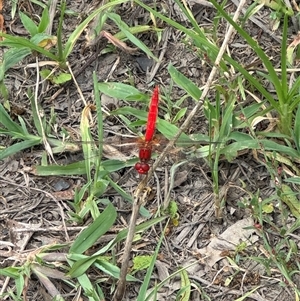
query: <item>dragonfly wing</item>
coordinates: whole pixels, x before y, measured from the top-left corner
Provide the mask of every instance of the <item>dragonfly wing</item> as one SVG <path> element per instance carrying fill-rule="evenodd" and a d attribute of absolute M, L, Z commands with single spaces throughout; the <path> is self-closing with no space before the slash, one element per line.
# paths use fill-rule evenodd
<path fill-rule="evenodd" d="M 113 159 L 117 160 L 126 161 L 133 158 L 132 157 L 131 155 L 125 155 L 124 152 L 123 152 L 119 150 L 115 147 L 107 144 L 104 144 L 103 147 L 103 156 L 108 159 Z M 135 155 L 136 157 L 136 154 Z"/>

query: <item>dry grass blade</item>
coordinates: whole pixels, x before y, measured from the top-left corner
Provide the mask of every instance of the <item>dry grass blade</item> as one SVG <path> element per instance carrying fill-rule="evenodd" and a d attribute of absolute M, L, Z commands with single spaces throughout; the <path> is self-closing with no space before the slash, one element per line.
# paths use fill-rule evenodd
<path fill-rule="evenodd" d="M 122 50 L 127 52 L 129 53 L 133 53 L 137 51 L 137 48 L 133 48 L 126 45 L 127 44 L 123 42 L 118 39 L 108 32 L 106 31 L 102 31 L 101 34 L 104 37 L 114 45 Z"/>

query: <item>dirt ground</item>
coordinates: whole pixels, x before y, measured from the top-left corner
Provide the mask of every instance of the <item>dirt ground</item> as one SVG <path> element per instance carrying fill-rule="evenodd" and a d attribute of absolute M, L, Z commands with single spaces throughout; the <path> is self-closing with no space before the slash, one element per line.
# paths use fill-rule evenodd
<path fill-rule="evenodd" d="M 256 288 L 245 300 L 280 300 L 291 301 L 296 299 L 291 288 L 282 286 L 282 274 L 274 268 L 269 275 L 264 266 L 249 258 L 253 256 L 262 256 L 263 252 L 261 238 L 255 230 L 243 229 L 254 224 L 250 210 L 241 208 L 237 203 L 249 196 L 241 186 L 242 181 L 246 186 L 246 191 L 254 193 L 260 189 L 260 197 L 265 198 L 274 193 L 274 186 L 267 170 L 254 159 L 252 153 L 248 152 L 236 158 L 233 162 L 220 161 L 220 186 L 226 201 L 222 222 L 215 220 L 214 212 L 211 172 L 202 160 L 193 160 L 184 164 L 177 170 L 171 198 L 177 202 L 179 210 L 179 225 L 171 229 L 163 242 L 153 275 L 153 282 L 164 280 L 180 267 L 188 266 L 187 271 L 193 286 L 190 300 L 235 300 Z M 40 164 L 43 147 L 39 146 L 2 161 L 0 167 L 1 200 L 0 205 L 0 241 L 5 242 L 0 249 L 0 268 L 16 265 L 45 245 L 72 242 L 83 228 L 91 223 L 91 218 L 81 224 L 68 224 L 71 208 L 67 198 L 57 198 L 58 186 L 66 184 L 67 191 L 85 184 L 86 179 L 82 176 L 58 177 L 41 177 L 33 174 L 33 166 Z M 182 34 L 158 20 L 157 26 L 164 29 L 162 39 L 158 44 L 156 32 L 148 32 L 137 36 L 162 60 L 158 66 L 141 51 L 130 53 L 118 49 L 106 54 L 99 54 L 106 45 L 104 38 L 93 44 L 87 41 L 88 31 L 81 36 L 69 58 L 69 62 L 84 97 L 88 102 L 93 102 L 93 90 L 92 73 L 95 69 L 99 82 L 112 81 L 127 83 L 132 82 L 135 87 L 146 92 L 151 90 L 149 83 L 155 83 L 168 88 L 171 82 L 167 67 L 170 62 L 193 82 L 200 87 L 204 86 L 211 70 L 184 41 Z M 60 86 L 44 81 L 40 90 L 40 104 L 46 114 L 50 115 L 53 109 L 56 114 L 57 129 L 66 128 L 73 132 L 78 132 L 83 105 L 74 82 Z M 22 109 L 22 116 L 30 130 L 34 130 L 31 118 L 31 108 L 26 89 L 36 85 L 36 68 L 30 68 L 30 64 L 35 62 L 34 54 L 8 71 L 5 83 L 9 89 L 9 99 L 13 108 Z M 273 32 L 270 20 L 271 9 L 265 8 L 246 24 L 246 28 L 278 66 L 280 62 L 280 48 L 281 34 L 280 30 Z M 152 187 L 151 198 L 145 206 L 150 212 L 155 212 L 165 198 L 165 187 L 168 182 L 170 168 L 176 159 L 167 158 L 148 184 Z M 83 19 L 100 5 L 99 1 L 75 0 L 66 4 L 79 13 L 78 17 L 66 16 L 63 33 L 66 38 Z M 105 195 L 118 209 L 118 221 L 111 233 L 107 234 L 107 239 L 128 225 L 132 206 L 112 189 Z M 119 6 L 117 12 L 129 26 L 149 23 L 149 14 L 129 2 Z M 233 58 L 245 65 L 255 63 L 256 59 L 252 51 L 236 33 L 230 43 L 230 52 Z M 211 28 L 216 11 L 207 3 L 201 4 L 193 0 L 188 3 L 199 24 L 206 29 Z M 150 254 L 155 248 L 161 232 L 159 227 L 148 231 L 140 242 L 134 243 L 132 252 L 133 256 L 140 254 Z M 138 185 L 140 178 L 131 167 L 114 174 L 120 186 L 130 194 Z M 38 279 L 32 276 L 26 285 L 27 300 L 51 300 L 50 296 Z M 249 245 L 241 254 L 242 259 L 237 270 L 223 257 L 230 256 L 234 249 L 229 247 L 227 239 L 236 244 L 246 236 Z M 158 293 L 157 300 L 175 300 L 175 293 L 180 287 L 180 276 L 170 279 Z M 169 16 L 185 26 L 189 26 L 187 21 L 172 0 L 156 4 L 167 8 Z M 5 17 L 7 32 L 26 36 L 19 19 L 11 20 L 9 12 Z M 105 119 L 104 129 L 122 133 L 127 131 L 118 118 L 111 116 Z M 191 133 L 208 133 L 203 112 L 199 112 L 190 129 Z M 75 292 L 59 279 L 52 279 L 56 287 L 62 294 L 69 294 L 64 300 L 73 300 Z M 128 284 L 124 300 L 136 300 L 139 288 L 137 283 Z M 124 103 L 104 98 L 104 105 L 108 111 L 121 107 Z M 113 281 L 109 279 L 101 285 L 105 293 L 105 300 L 111 300 L 110 292 Z M 0 287 L 13 288 L 13 280 L 5 284 L 5 277 L 0 276 Z M 217 31 L 220 44 L 227 25 L 223 23 Z M 28 1 L 22 1 L 23 9 L 29 12 L 35 7 Z M 63 159 L 72 160 L 74 155 L 66 153 L 56 157 L 57 162 Z M 183 93 L 174 86 L 171 97 L 177 100 Z M 118 29 L 109 21 L 105 29 L 114 34 Z M 1 146 L 13 143 L 6 136 L 0 136 Z M 235 12 L 236 6 L 232 0 L 225 9 L 229 12 Z M 96 281 L 98 274 L 91 269 L 89 276 L 91 281 Z M 271 244 L 276 245 L 278 238 L 270 233 Z M 291 23 L 289 33 L 290 38 L 297 32 Z M 275 211 L 272 217 L 274 223 L 281 223 Z M 185 103 L 190 111 L 193 105 L 192 101 L 187 99 Z M 300 277 L 296 274 L 294 280 L 300 288 Z M 69 238 L 62 230 L 65 221 Z M 144 272 L 140 271 L 136 277 L 144 279 Z M 58 14 L 56 14 L 53 27 L 57 26 Z M 225 282 L 234 274 L 231 283 Z M 10 12 L 9 4 L 4 11 Z M 288 215 L 291 222 L 295 219 Z"/>

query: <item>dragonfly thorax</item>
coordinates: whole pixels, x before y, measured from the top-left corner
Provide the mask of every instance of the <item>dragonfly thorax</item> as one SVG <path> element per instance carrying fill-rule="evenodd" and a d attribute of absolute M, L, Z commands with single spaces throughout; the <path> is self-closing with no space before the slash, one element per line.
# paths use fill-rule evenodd
<path fill-rule="evenodd" d="M 152 149 L 149 145 L 149 147 L 147 147 L 143 146 L 145 147 L 141 147 L 139 151 L 139 158 L 141 162 L 148 162 L 151 158 L 152 153 Z"/>

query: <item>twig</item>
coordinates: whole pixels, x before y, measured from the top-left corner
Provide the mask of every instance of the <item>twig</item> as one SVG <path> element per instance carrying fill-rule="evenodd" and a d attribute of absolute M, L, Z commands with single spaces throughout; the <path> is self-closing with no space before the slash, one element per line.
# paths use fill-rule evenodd
<path fill-rule="evenodd" d="M 87 105 L 87 103 L 79 86 L 74 75 L 70 65 L 69 62 L 66 62 L 66 64 L 68 68 L 74 82 L 77 89 L 78 94 L 80 95 L 81 99 L 84 104 L 85 108 Z"/>
<path fill-rule="evenodd" d="M 149 189 L 146 189 L 142 188 L 139 184 L 139 187 L 143 189 L 143 195 L 140 195 L 142 191 L 139 191 L 139 194 L 134 197 L 134 201 L 133 206 L 132 213 L 128 230 L 128 233 L 124 249 L 123 260 L 122 265 L 120 271 L 120 277 L 113 299 L 113 301 L 118 301 L 122 300 L 124 295 L 126 284 L 126 277 L 129 263 L 132 244 L 135 232 L 136 222 L 138 216 L 139 210 L 141 206 L 145 201 L 149 192 Z"/>

